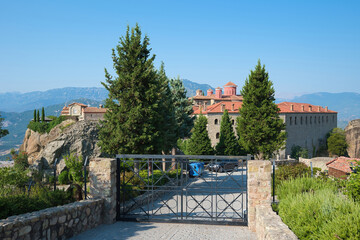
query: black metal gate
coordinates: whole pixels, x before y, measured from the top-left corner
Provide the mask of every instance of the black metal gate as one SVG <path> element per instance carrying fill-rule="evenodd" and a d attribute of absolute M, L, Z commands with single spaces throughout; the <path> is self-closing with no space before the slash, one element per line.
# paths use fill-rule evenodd
<path fill-rule="evenodd" d="M 225 156 L 159 155 L 117 155 L 117 220 L 147 221 L 186 222 L 241 225 L 247 225 L 247 161 L 250 156 Z"/>

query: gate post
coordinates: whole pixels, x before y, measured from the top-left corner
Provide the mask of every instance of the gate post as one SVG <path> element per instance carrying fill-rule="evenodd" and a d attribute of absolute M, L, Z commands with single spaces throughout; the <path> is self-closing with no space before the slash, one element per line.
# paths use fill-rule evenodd
<path fill-rule="evenodd" d="M 91 160 L 89 164 L 90 193 L 91 197 L 96 198 L 104 198 L 105 200 L 104 204 L 103 223 L 110 224 L 114 223 L 116 220 L 116 163 L 116 159 L 104 158 L 97 158 Z"/>
<path fill-rule="evenodd" d="M 268 160 L 249 160 L 248 163 L 248 168 L 247 187 L 248 195 L 247 193 L 248 199 L 248 226 L 251 231 L 255 232 L 256 228 L 256 218 L 255 207 L 260 205 L 265 206 L 270 206 L 271 202 L 271 162 Z"/>

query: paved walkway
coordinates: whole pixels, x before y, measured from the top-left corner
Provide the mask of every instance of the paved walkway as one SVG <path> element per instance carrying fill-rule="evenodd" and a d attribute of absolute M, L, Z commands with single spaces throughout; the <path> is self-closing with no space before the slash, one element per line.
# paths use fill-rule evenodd
<path fill-rule="evenodd" d="M 94 229 L 89 230 L 72 238 L 74 240 L 89 240 L 93 239 L 100 240 L 117 240 L 124 239 L 129 240 L 133 239 L 146 240 L 160 239 L 183 240 L 193 240 L 228 239 L 232 240 L 234 239 L 255 240 L 256 238 L 255 234 L 250 231 L 247 227 L 235 226 L 208 225 L 190 224 L 160 223 L 150 223 L 128 222 L 116 222 L 115 224 L 109 225 L 102 225 Z"/>

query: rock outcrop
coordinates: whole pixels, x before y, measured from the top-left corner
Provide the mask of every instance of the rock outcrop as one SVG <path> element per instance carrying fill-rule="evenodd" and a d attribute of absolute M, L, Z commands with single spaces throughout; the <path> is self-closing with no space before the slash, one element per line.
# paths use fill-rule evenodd
<path fill-rule="evenodd" d="M 348 150 L 347 148 L 348 153 L 351 158 L 360 158 L 360 119 L 358 119 L 350 121 L 346 128 L 345 127 L 346 140 L 348 144 Z"/>
<path fill-rule="evenodd" d="M 45 169 L 52 165 L 56 158 L 61 159 L 64 154 L 73 153 L 73 152 L 84 157 L 95 157 L 100 156 L 100 149 L 97 144 L 98 140 L 98 130 L 97 126 L 98 122 L 92 121 L 78 121 L 78 122 L 69 119 L 56 126 L 48 133 L 41 134 L 37 132 L 27 129 L 22 145 L 20 147 L 20 151 L 25 151 L 28 155 L 28 160 L 30 164 L 37 165 L 41 168 Z"/>

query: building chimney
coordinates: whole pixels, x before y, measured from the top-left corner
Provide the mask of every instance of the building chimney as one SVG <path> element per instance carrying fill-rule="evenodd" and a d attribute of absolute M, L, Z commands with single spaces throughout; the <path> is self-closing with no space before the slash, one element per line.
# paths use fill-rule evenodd
<path fill-rule="evenodd" d="M 196 96 L 202 96 L 202 91 L 203 90 L 200 89 L 196 90 Z"/>
<path fill-rule="evenodd" d="M 294 106 L 295 105 L 291 104 L 290 109 L 292 111 L 294 111 Z"/>
<path fill-rule="evenodd" d="M 221 107 L 221 112 L 224 112 L 225 110 L 225 104 L 222 104 Z"/>
<path fill-rule="evenodd" d="M 215 94 L 216 98 L 221 98 L 222 96 L 222 89 L 219 87 L 218 86 L 215 90 Z"/>
<path fill-rule="evenodd" d="M 231 110 L 234 111 L 235 111 L 234 106 L 236 104 L 232 104 Z"/>
<path fill-rule="evenodd" d="M 312 106 L 310 104 L 309 106 L 309 110 L 311 113 L 312 109 Z"/>
<path fill-rule="evenodd" d="M 208 89 L 207 92 L 207 96 L 209 96 L 213 94 L 213 90 L 212 89 Z"/>
<path fill-rule="evenodd" d="M 318 112 L 320 112 L 321 107 L 319 105 L 318 108 Z"/>
<path fill-rule="evenodd" d="M 304 110 L 304 105 L 301 105 L 301 108 L 303 112 Z"/>
<path fill-rule="evenodd" d="M 99 108 L 103 108 L 103 105 L 101 104 L 100 103 Z"/>
<path fill-rule="evenodd" d="M 326 106 L 325 109 L 326 112 L 328 112 L 328 106 Z"/>

